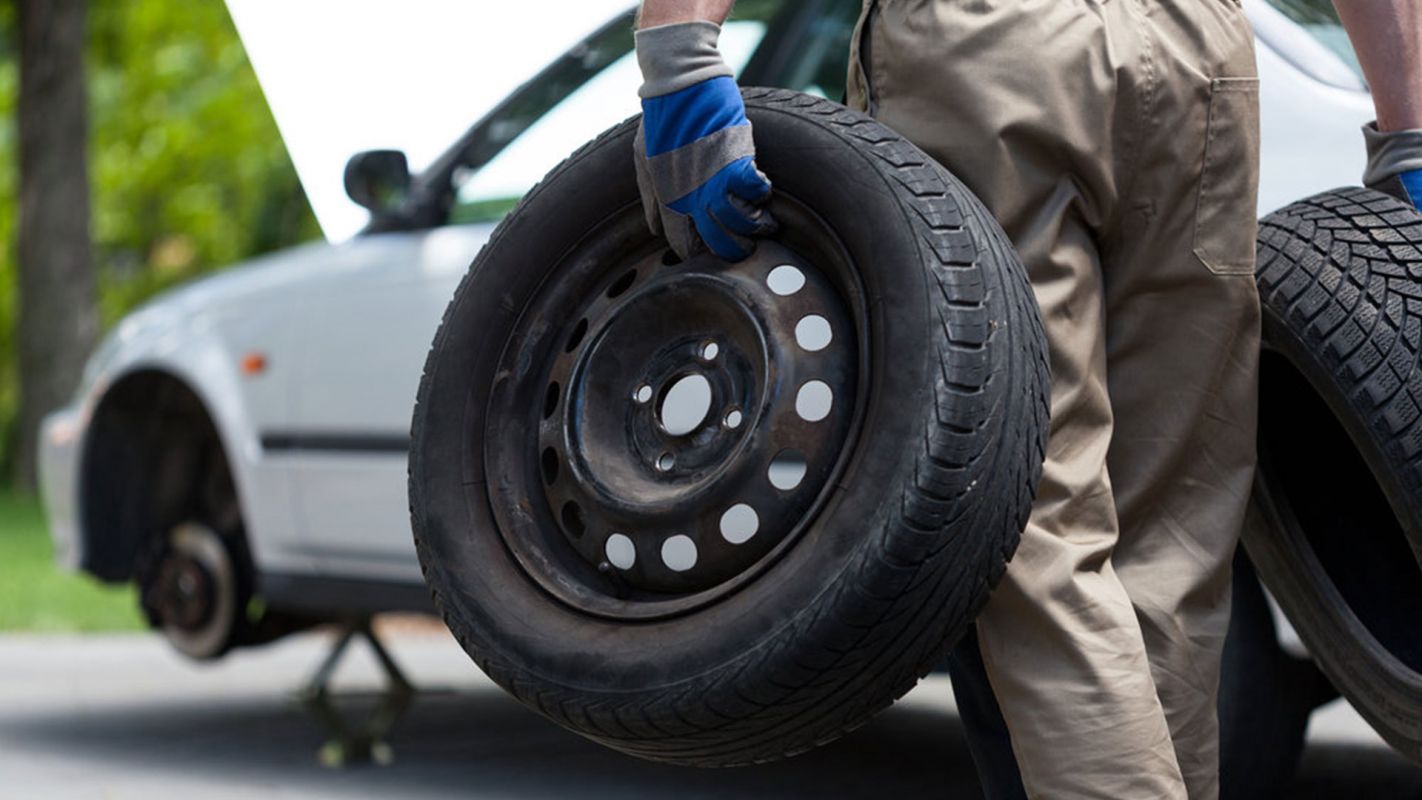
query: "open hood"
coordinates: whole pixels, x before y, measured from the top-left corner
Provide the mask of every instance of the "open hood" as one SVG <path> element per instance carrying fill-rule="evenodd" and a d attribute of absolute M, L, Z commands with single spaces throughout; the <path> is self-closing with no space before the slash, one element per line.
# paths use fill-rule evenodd
<path fill-rule="evenodd" d="M 367 222 L 368 213 L 345 197 L 343 169 L 350 155 L 365 149 L 390 148 L 406 151 L 413 172 L 423 169 L 475 121 L 509 93 L 602 24 L 633 6 L 631 0 L 547 0 L 518 3 L 460 0 L 407 0 L 396 5 L 382 0 L 286 0 L 226 0 L 229 9 L 322 230 L 330 241 L 346 240 Z"/>

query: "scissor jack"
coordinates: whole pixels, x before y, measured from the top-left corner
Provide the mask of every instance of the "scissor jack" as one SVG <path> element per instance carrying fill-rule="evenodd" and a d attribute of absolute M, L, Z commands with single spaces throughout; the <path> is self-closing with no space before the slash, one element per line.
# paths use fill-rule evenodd
<path fill-rule="evenodd" d="M 370 616 L 343 621 L 340 634 L 304 689 L 299 694 L 300 701 L 320 723 L 327 738 L 318 752 L 318 759 L 324 766 L 336 768 L 359 764 L 388 765 L 393 759 L 393 752 L 387 740 L 390 731 L 412 704 L 417 692 L 372 629 Z M 358 637 L 365 640 L 385 673 L 386 687 L 377 697 L 376 706 L 362 722 L 354 722 L 336 706 L 330 683 L 352 640 Z"/>

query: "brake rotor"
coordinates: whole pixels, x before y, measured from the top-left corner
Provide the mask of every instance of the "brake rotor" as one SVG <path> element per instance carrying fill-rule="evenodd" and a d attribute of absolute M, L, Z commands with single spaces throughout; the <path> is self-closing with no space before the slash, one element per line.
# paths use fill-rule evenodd
<path fill-rule="evenodd" d="M 180 652 L 195 658 L 210 658 L 224 651 L 237 617 L 237 580 L 231 555 L 220 534 L 205 524 L 185 521 L 169 532 L 167 549 L 158 570 L 150 605 L 157 610 L 164 635 Z"/>
<path fill-rule="evenodd" d="M 705 254 L 683 262 L 660 248 L 622 261 L 577 287 L 553 286 L 526 313 L 504 356 L 504 381 L 495 390 L 487 419 L 504 421 L 534 413 L 527 427 L 503 424 L 490 434 L 489 459 L 514 458 L 537 466 L 515 474 L 532 485 L 495 482 L 489 488 L 498 514 L 536 519 L 543 536 L 522 536 L 513 525 L 500 527 L 510 548 L 535 578 L 556 596 L 589 611 L 616 616 L 653 617 L 665 601 L 729 591 L 787 543 L 812 514 L 838 464 L 857 417 L 859 342 L 852 305 L 831 272 L 782 243 L 762 241 L 751 258 L 732 265 Z"/>

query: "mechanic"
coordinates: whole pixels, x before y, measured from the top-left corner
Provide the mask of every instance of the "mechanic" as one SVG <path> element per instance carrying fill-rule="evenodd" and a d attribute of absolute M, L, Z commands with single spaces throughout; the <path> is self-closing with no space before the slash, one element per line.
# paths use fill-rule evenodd
<path fill-rule="evenodd" d="M 1254 466 L 1260 311 L 1253 277 L 1259 149 L 1258 88 L 1251 28 L 1237 0 L 866 0 L 851 56 L 848 101 L 904 135 L 954 172 L 992 211 L 1016 245 L 1034 287 L 1049 338 L 1053 385 L 1049 447 L 1036 504 L 1016 554 L 969 638 L 955 652 L 955 690 L 988 797 L 1213 798 L 1219 794 L 1216 698 L 1229 610 L 1230 567 L 1249 496 Z M 733 0 L 643 0 L 637 38 L 644 117 L 636 145 L 638 174 L 649 223 L 684 257 L 702 244 L 727 261 L 744 258 L 776 223 L 763 208 L 772 186 L 754 165 L 754 147 L 740 94 L 716 44 Z M 1378 104 L 1377 122 L 1366 127 L 1369 184 L 1417 204 L 1422 198 L 1422 0 L 1336 0 Z"/>

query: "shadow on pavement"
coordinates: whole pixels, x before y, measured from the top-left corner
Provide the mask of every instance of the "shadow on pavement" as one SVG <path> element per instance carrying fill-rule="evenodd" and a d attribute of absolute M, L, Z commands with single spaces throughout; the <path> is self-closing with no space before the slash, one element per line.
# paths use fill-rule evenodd
<path fill-rule="evenodd" d="M 112 770 L 115 778 L 153 773 L 204 785 L 256 792 L 267 786 L 295 796 L 325 795 L 417 798 L 455 796 L 543 798 L 731 797 L 753 795 L 758 798 L 977 797 L 979 791 L 958 719 L 945 710 L 899 706 L 837 743 L 788 761 L 734 770 L 698 770 L 645 763 L 612 752 L 559 729 L 491 690 L 421 695 L 391 737 L 396 762 L 387 767 L 356 767 L 333 772 L 316 765 L 315 754 L 323 738 L 312 719 L 291 698 L 114 706 L 100 711 L 42 712 L 10 717 L 0 738 L 35 752 L 61 753 L 88 771 Z M 1349 745 L 1313 745 L 1309 749 L 1296 784 L 1280 794 L 1290 798 L 1422 798 L 1422 772 L 1387 750 Z M 369 700 L 348 697 L 344 704 L 354 715 L 370 708 Z"/>

